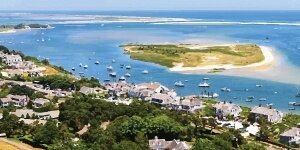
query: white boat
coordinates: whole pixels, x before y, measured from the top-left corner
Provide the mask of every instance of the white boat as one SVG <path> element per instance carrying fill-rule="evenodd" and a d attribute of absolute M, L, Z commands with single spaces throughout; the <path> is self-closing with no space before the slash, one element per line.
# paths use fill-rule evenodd
<path fill-rule="evenodd" d="M 263 87 L 263 85 L 261 85 L 257 84 L 256 87 Z"/>
<path fill-rule="evenodd" d="M 296 102 L 290 102 L 287 104 L 292 105 L 296 104 Z"/>
<path fill-rule="evenodd" d="M 127 77 L 131 77 L 131 74 L 129 73 L 127 73 L 123 76 Z"/>
<path fill-rule="evenodd" d="M 75 67 L 73 67 L 72 70 L 75 71 Z"/>
<path fill-rule="evenodd" d="M 144 74 L 148 74 L 150 72 L 147 70 L 143 70 L 142 73 Z"/>
<path fill-rule="evenodd" d="M 264 98 L 260 98 L 259 101 L 266 101 L 268 99 Z"/>
<path fill-rule="evenodd" d="M 184 87 L 185 85 L 180 81 L 176 82 L 173 84 L 178 87 Z"/>
<path fill-rule="evenodd" d="M 45 39 L 43 38 L 40 40 L 43 42 L 45 42 Z"/>
<path fill-rule="evenodd" d="M 82 63 L 81 64 L 80 62 L 79 67 L 82 67 Z"/>
<path fill-rule="evenodd" d="M 124 67 L 128 70 L 132 69 L 131 68 L 131 67 L 132 66 L 128 65 Z"/>
<path fill-rule="evenodd" d="M 36 41 L 39 42 L 41 40 L 37 39 Z"/>
<path fill-rule="evenodd" d="M 226 87 L 224 87 L 220 89 L 222 90 L 220 91 L 225 92 L 231 92 L 231 89 Z"/>
<path fill-rule="evenodd" d="M 119 81 L 126 81 L 126 78 L 123 76 L 122 75 L 119 79 Z"/>
<path fill-rule="evenodd" d="M 200 97 L 205 98 L 218 98 L 219 96 L 219 94 L 215 93 L 211 94 L 213 95 L 204 94 L 200 95 Z"/>
<path fill-rule="evenodd" d="M 210 79 L 208 78 L 203 78 L 204 82 L 206 79 L 206 81 Z"/>
<path fill-rule="evenodd" d="M 210 87 L 209 83 L 205 82 L 201 83 L 197 86 L 201 87 L 205 87 L 204 88 Z"/>
<path fill-rule="evenodd" d="M 185 82 L 188 82 L 188 80 L 185 80 Z"/>
<path fill-rule="evenodd" d="M 86 65 L 85 64 L 84 69 L 87 69 L 88 67 L 88 65 Z"/>
<path fill-rule="evenodd" d="M 26 43 L 22 41 L 19 43 L 23 44 Z"/>
<path fill-rule="evenodd" d="M 114 59 L 113 58 L 112 63 L 115 63 L 117 61 Z"/>
<path fill-rule="evenodd" d="M 113 69 L 113 67 L 112 66 L 108 66 L 107 69 L 108 71 L 112 71 Z"/>
<path fill-rule="evenodd" d="M 108 74 L 111 76 L 112 77 L 116 77 L 116 72 L 112 72 Z"/>
<path fill-rule="evenodd" d="M 48 37 L 48 41 L 51 41 L 50 37 L 49 39 Z"/>
<path fill-rule="evenodd" d="M 95 64 L 97 65 L 101 62 L 98 61 L 96 61 Z"/>

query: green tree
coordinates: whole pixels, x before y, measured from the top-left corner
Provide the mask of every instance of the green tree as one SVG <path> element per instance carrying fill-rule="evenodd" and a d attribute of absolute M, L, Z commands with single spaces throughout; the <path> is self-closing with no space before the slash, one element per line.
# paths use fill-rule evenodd
<path fill-rule="evenodd" d="M 48 120 L 45 125 L 38 128 L 37 129 L 33 134 L 33 140 L 38 143 L 43 144 L 52 144 L 57 140 L 59 139 L 59 130 L 57 126 L 57 122 L 52 120 Z"/>
<path fill-rule="evenodd" d="M 209 140 L 205 139 L 197 139 L 195 143 L 193 145 L 191 149 L 192 150 L 217 150 L 213 142 Z"/>
<path fill-rule="evenodd" d="M 263 146 L 262 145 L 251 142 L 246 144 L 245 144 L 240 147 L 239 150 L 265 150 L 267 149 Z"/>
<path fill-rule="evenodd" d="M 135 142 L 129 141 L 122 141 L 119 143 L 117 143 L 113 145 L 112 150 L 141 150 L 141 149 Z"/>

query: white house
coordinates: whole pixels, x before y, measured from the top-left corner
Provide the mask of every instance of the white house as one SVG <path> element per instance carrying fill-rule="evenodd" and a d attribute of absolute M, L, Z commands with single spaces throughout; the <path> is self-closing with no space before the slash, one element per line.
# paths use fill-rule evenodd
<path fill-rule="evenodd" d="M 223 101 L 225 102 L 220 102 L 216 104 L 213 107 L 215 108 L 216 116 L 217 114 L 218 118 L 222 118 L 227 116 L 230 115 L 235 117 L 239 116 L 240 112 L 242 112 L 242 111 L 241 107 L 235 104 L 230 102 L 227 102 Z"/>
<path fill-rule="evenodd" d="M 254 120 L 252 121 L 257 121 L 259 118 L 264 117 L 268 120 L 267 121 L 271 122 L 272 123 L 278 123 L 282 122 L 283 114 L 283 113 L 275 109 L 271 108 L 264 107 L 260 106 L 256 106 L 249 112 L 254 116 Z"/>
<path fill-rule="evenodd" d="M 22 63 L 22 57 L 19 55 L 5 55 L 2 60 L 3 62 L 9 66 L 17 66 L 21 61 Z"/>
<path fill-rule="evenodd" d="M 158 139 L 157 135 L 154 139 L 149 140 L 149 146 L 150 150 L 189 150 L 190 148 L 190 147 L 185 141 L 175 140 L 175 139 L 171 141 L 167 141 L 164 139 Z"/>
<path fill-rule="evenodd" d="M 280 141 L 281 143 L 290 144 L 294 144 L 299 145 L 300 143 L 300 122 L 299 124 L 298 122 L 297 127 L 293 127 L 281 134 L 280 135 Z"/>
<path fill-rule="evenodd" d="M 40 108 L 44 106 L 46 104 L 50 102 L 48 99 L 40 98 L 38 98 L 33 101 L 33 106 L 36 108 Z"/>

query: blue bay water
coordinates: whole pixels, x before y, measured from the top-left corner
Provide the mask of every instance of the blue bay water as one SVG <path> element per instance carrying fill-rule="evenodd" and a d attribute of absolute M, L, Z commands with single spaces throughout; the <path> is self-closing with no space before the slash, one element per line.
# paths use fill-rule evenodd
<path fill-rule="evenodd" d="M 0 43 L 12 49 L 19 50 L 28 55 L 44 57 L 49 58 L 51 63 L 61 66 L 70 71 L 72 67 L 76 67 L 76 73 L 83 72 L 89 77 L 93 76 L 103 80 L 109 78 L 106 70 L 106 66 L 113 65 L 119 77 L 127 72 L 131 73 L 131 77 L 128 81 L 136 83 L 154 81 L 160 82 L 170 88 L 174 88 L 180 95 L 201 94 L 201 89 L 197 86 L 203 77 L 209 77 L 212 87 L 208 90 L 219 93 L 222 100 L 230 100 L 241 105 L 254 106 L 260 104 L 273 103 L 274 107 L 287 112 L 289 107 L 288 101 L 296 101 L 295 95 L 297 91 L 296 87 L 298 83 L 292 84 L 286 84 L 264 80 L 251 79 L 247 78 L 222 76 L 218 75 L 193 75 L 170 72 L 165 68 L 158 65 L 132 60 L 127 56 L 119 46 L 126 43 L 181 42 L 213 40 L 234 42 L 236 41 L 261 44 L 274 47 L 287 58 L 290 63 L 300 68 L 300 26 L 280 25 L 227 25 L 223 24 L 213 25 L 162 25 L 146 23 L 107 23 L 103 26 L 96 24 L 70 25 L 52 24 L 55 29 L 39 30 L 33 30 L 29 32 L 20 32 L 8 34 L 0 34 Z M 114 15 L 135 16 L 168 17 L 194 19 L 201 19 L 209 21 L 260 22 L 270 22 L 293 23 L 300 21 L 300 12 L 295 11 L 287 12 L 260 11 L 256 12 L 238 11 L 198 11 L 176 12 L 157 11 L 155 12 L 31 12 L 33 13 L 95 15 Z M 0 24 L 14 24 L 24 22 L 48 22 L 46 21 L 32 21 L 25 18 L 9 17 L 0 15 Z M 188 80 L 183 88 L 178 88 L 174 87 L 174 82 Z M 120 68 L 120 64 L 131 65 L 133 70 L 128 71 Z M 233 92 L 223 93 L 219 89 L 225 86 L 231 88 Z M 244 102 L 248 96 L 255 96 L 256 100 L 251 103 Z M 79 62 L 90 67 L 86 70 L 78 67 Z M 149 74 L 144 76 L 141 72 L 145 69 L 149 70 Z M 258 99 L 263 97 L 268 99 L 264 102 L 259 102 Z M 268 43 L 264 42 L 265 37 L 271 38 Z M 36 42 L 37 39 L 41 40 L 43 37 L 46 42 Z M 262 83 L 263 87 L 259 88 L 254 85 Z M 100 61 L 100 65 L 94 65 L 95 61 Z M 116 59 L 116 63 L 111 63 L 112 59 Z M 300 107 L 293 112 L 300 112 Z M 299 77 L 300 84 L 300 75 L 294 75 Z M 249 89 L 248 93 L 244 89 Z"/>

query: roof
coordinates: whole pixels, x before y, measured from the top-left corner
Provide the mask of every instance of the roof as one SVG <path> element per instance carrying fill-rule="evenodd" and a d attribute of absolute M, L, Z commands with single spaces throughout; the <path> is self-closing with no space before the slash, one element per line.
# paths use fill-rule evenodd
<path fill-rule="evenodd" d="M 36 113 L 31 109 L 16 109 L 16 111 L 14 112 L 10 112 L 10 113 L 15 115 L 20 118 L 21 116 L 22 118 L 22 114 L 25 118 L 27 114 L 30 116 L 31 116 Z"/>
<path fill-rule="evenodd" d="M 25 99 L 28 97 L 25 95 L 13 95 L 9 94 L 7 97 L 12 99 L 15 100 Z"/>
<path fill-rule="evenodd" d="M 167 94 L 157 93 L 156 93 L 152 95 L 152 99 L 156 99 L 170 102 L 174 99 L 173 97 Z"/>
<path fill-rule="evenodd" d="M 47 121 L 46 120 L 32 119 L 28 119 L 20 118 L 19 121 L 23 121 L 24 123 L 29 125 L 35 123 L 33 122 L 38 122 L 38 124 L 42 124 L 42 125 L 46 124 Z"/>
<path fill-rule="evenodd" d="M 282 116 L 282 113 L 279 111 L 275 109 L 271 109 L 266 107 L 262 107 L 256 106 L 251 110 L 251 113 L 259 114 L 268 116 L 272 116 L 277 115 Z"/>
<path fill-rule="evenodd" d="M 42 98 L 38 98 L 34 100 L 34 103 L 45 104 L 45 103 L 49 103 L 50 101 L 47 99 Z"/>
<path fill-rule="evenodd" d="M 53 110 L 55 111 L 51 111 L 39 113 L 38 112 L 38 116 L 42 117 L 43 116 L 50 116 L 52 118 L 58 118 L 59 116 L 59 112 L 60 114 L 59 110 Z"/>
<path fill-rule="evenodd" d="M 156 136 L 155 139 L 151 140 L 149 140 L 149 145 L 150 149 L 154 150 L 161 149 L 179 150 L 189 150 L 189 148 L 188 144 L 184 141 L 175 140 L 175 139 L 171 141 L 167 141 L 164 139 L 158 139 Z"/>
<path fill-rule="evenodd" d="M 288 130 L 281 134 L 279 135 L 282 136 L 293 137 L 297 135 L 300 131 L 300 128 L 294 127 L 292 127 L 292 128 Z"/>
<path fill-rule="evenodd" d="M 161 84 L 157 82 L 153 82 L 149 83 L 143 83 L 136 85 L 140 88 L 145 88 L 151 90 L 155 90 L 159 88 L 160 86 L 161 88 Z"/>
<path fill-rule="evenodd" d="M 213 106 L 217 109 L 226 110 L 231 110 L 236 107 L 241 108 L 239 106 L 233 103 L 224 102 L 220 102 L 216 104 Z"/>
<path fill-rule="evenodd" d="M 3 103 L 7 102 L 11 102 L 14 101 L 10 98 L 9 98 L 5 97 L 7 98 L 1 98 L 0 101 L 4 102 Z"/>
<path fill-rule="evenodd" d="M 88 125 L 84 125 L 84 126 L 80 131 L 76 132 L 78 135 L 82 135 L 88 131 L 89 126 Z"/>
<path fill-rule="evenodd" d="M 199 98 L 195 97 L 188 97 L 186 98 L 181 101 L 181 105 L 192 106 L 197 106 L 202 105 L 202 102 Z"/>

